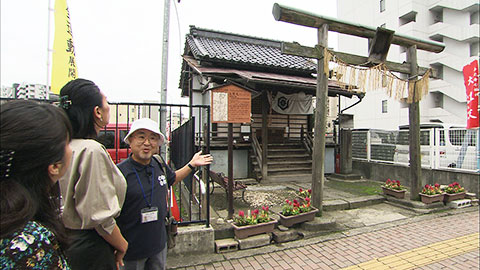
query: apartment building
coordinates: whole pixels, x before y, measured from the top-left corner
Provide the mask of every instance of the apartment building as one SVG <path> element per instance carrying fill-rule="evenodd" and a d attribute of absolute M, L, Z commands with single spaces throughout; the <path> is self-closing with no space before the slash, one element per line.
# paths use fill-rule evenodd
<path fill-rule="evenodd" d="M 479 57 L 479 0 L 366 0 L 362 1 L 348 0 L 337 0 L 337 14 L 339 19 L 373 27 L 384 27 L 399 33 L 420 39 L 437 41 L 446 44 L 443 52 L 437 54 L 418 50 L 417 56 L 419 65 L 425 67 L 435 67 L 439 72 L 440 79 L 431 79 L 429 93 L 420 103 L 420 122 L 440 122 L 466 125 L 466 96 L 462 68 Z M 408 124 L 408 103 L 391 98 L 380 89 L 379 91 L 369 92 L 361 103 L 344 112 L 354 115 L 354 128 L 363 128 L 398 129 L 399 125 Z M 351 53 L 368 56 L 368 40 L 346 35 L 338 35 L 338 51 Z M 387 61 L 401 62 L 406 61 L 406 48 L 392 45 L 389 51 Z M 343 109 L 356 101 L 343 98 L 340 103 Z"/>
<path fill-rule="evenodd" d="M 48 91 L 46 85 L 40 84 L 31 84 L 23 83 L 19 84 L 15 83 L 10 87 L 1 86 L 1 92 L 0 97 L 3 98 L 29 99 L 43 99 L 48 100 L 50 96 Z"/>

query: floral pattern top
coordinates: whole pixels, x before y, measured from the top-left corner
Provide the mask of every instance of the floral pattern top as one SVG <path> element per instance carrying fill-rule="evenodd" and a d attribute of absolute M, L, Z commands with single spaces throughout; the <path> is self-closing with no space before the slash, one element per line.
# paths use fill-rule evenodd
<path fill-rule="evenodd" d="M 70 270 L 64 254 L 60 248 L 59 244 L 52 231 L 34 221 L 29 221 L 22 229 L 12 233 L 10 237 L 1 239 L 0 244 L 0 269 L 57 269 Z"/>

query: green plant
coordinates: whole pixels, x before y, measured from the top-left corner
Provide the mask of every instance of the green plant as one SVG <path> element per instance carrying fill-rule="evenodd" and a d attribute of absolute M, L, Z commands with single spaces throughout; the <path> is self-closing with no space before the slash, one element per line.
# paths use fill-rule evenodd
<path fill-rule="evenodd" d="M 257 208 L 252 211 L 248 210 L 246 215 L 245 211 L 239 210 L 238 215 L 233 218 L 235 225 L 240 226 L 253 225 L 255 224 L 268 222 L 272 219 L 269 216 L 269 207 L 267 206 L 262 206 L 262 210 L 260 212 Z"/>
<path fill-rule="evenodd" d="M 395 180 L 387 179 L 383 187 L 390 189 L 397 190 L 402 190 L 407 189 L 403 186 L 402 186 L 399 180 Z"/>
<path fill-rule="evenodd" d="M 452 183 L 448 185 L 448 186 L 445 190 L 446 193 L 451 194 L 464 192 L 466 190 L 462 187 L 461 187 L 459 183 L 455 181 L 455 182 Z"/>
<path fill-rule="evenodd" d="M 442 192 L 438 183 L 436 183 L 433 185 L 426 184 L 422 190 L 420 194 L 431 195 L 441 194 Z"/>
<path fill-rule="evenodd" d="M 286 216 L 290 216 L 297 215 L 301 213 L 305 213 L 310 211 L 312 210 L 311 203 L 311 199 L 307 196 L 302 204 L 301 204 L 296 200 L 291 201 L 287 199 L 282 207 L 282 215 Z"/>
<path fill-rule="evenodd" d="M 311 191 L 311 189 L 305 190 L 304 190 L 301 188 L 300 187 L 298 194 L 299 192 L 299 196 L 303 198 L 311 198 L 312 189 Z"/>

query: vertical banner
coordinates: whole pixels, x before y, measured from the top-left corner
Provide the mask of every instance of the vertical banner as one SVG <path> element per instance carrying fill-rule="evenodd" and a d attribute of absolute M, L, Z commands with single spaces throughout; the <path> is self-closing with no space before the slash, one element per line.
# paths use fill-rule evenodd
<path fill-rule="evenodd" d="M 467 102 L 467 129 L 478 128 L 479 126 L 479 110 L 478 106 L 479 100 L 479 73 L 478 68 L 479 70 L 478 60 L 474 60 L 474 61 L 467 65 L 463 67 L 464 83 L 466 88 Z"/>
<path fill-rule="evenodd" d="M 55 0 L 55 32 L 53 48 L 53 52 L 51 90 L 54 94 L 59 94 L 61 88 L 68 82 L 77 78 L 77 70 L 75 58 L 75 50 L 74 46 L 69 12 L 66 0 Z"/>

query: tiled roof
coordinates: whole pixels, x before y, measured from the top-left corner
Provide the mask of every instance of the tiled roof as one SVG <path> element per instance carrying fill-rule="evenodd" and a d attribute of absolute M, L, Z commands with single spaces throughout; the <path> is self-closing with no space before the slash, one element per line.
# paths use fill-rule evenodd
<path fill-rule="evenodd" d="M 282 54 L 280 47 L 282 42 L 253 37 L 215 31 L 196 28 L 192 25 L 189 33 L 186 38 L 187 44 L 194 58 L 198 60 L 221 62 L 228 64 L 237 64 L 264 67 L 268 67 L 274 69 L 279 69 L 306 72 L 315 72 L 316 68 L 316 64 L 308 58 L 290 55 Z"/>

